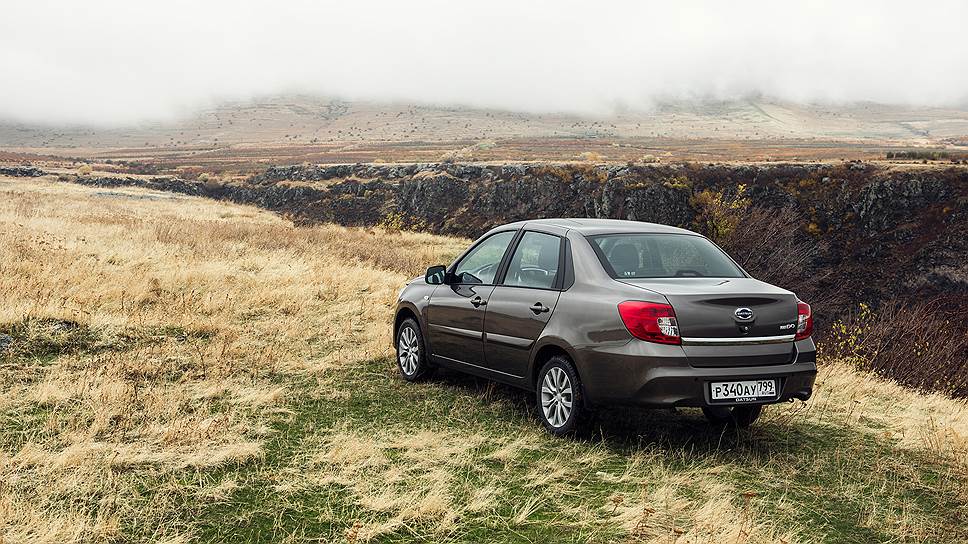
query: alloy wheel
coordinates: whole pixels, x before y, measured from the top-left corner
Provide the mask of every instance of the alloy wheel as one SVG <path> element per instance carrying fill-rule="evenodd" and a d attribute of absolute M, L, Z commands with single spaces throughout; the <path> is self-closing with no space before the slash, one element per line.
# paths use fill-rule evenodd
<path fill-rule="evenodd" d="M 545 418 L 552 427 L 561 427 L 566 424 L 572 412 L 573 400 L 573 391 L 571 381 L 563 369 L 558 367 L 553 367 L 545 374 L 541 388 L 541 407 Z"/>
<path fill-rule="evenodd" d="M 419 359 L 419 344 L 416 333 L 411 327 L 405 327 L 401 330 L 398 345 L 398 356 L 401 369 L 405 375 L 410 376 L 414 375 L 417 370 Z"/>

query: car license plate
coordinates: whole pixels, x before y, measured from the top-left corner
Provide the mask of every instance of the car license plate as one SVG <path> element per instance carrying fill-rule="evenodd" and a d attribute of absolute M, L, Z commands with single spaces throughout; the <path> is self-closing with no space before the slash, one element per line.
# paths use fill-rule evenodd
<path fill-rule="evenodd" d="M 710 401 L 715 402 L 750 402 L 777 398 L 777 382 L 774 378 L 766 380 L 754 380 L 723 382 L 710 382 Z"/>

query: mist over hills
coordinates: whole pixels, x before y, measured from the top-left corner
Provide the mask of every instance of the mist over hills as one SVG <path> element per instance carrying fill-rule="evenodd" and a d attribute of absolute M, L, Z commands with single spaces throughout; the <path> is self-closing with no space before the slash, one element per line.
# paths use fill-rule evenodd
<path fill-rule="evenodd" d="M 113 128 L 39 125 L 0 121 L 0 146 L 4 151 L 64 157 L 138 159 L 165 157 L 189 162 L 217 156 L 253 156 L 259 148 L 274 158 L 273 162 L 335 162 L 377 160 L 441 160 L 449 152 L 459 159 L 494 160 L 574 160 L 583 150 L 592 149 L 607 159 L 620 160 L 645 154 L 710 160 L 755 159 L 770 155 L 772 143 L 784 143 L 776 157 L 815 159 L 852 158 L 870 151 L 875 156 L 895 146 L 929 146 L 961 151 L 968 147 L 968 109 L 912 107 L 865 103 L 847 105 L 801 104 L 764 98 L 730 101 L 667 101 L 646 110 L 628 110 L 607 115 L 541 114 L 502 110 L 420 104 L 353 101 L 306 95 L 277 95 L 249 101 L 226 102 L 178 120 Z"/>
<path fill-rule="evenodd" d="M 298 92 L 381 102 L 451 104 L 548 114 L 554 112 L 601 115 L 618 108 L 645 109 L 668 98 L 731 100 L 758 94 L 796 103 L 882 103 L 964 108 L 968 102 L 968 49 L 963 38 L 968 5 L 958 0 L 857 2 L 820 1 L 799 3 L 746 0 L 731 2 L 583 2 L 570 0 L 494 1 L 481 5 L 432 0 L 413 2 L 366 0 L 346 3 L 250 0 L 139 2 L 100 0 L 78 4 L 59 2 L 7 2 L 0 23 L 0 71 L 14 82 L 0 87 L 0 118 L 58 124 L 79 122 L 107 127 L 170 119 L 183 111 L 234 99 Z"/>

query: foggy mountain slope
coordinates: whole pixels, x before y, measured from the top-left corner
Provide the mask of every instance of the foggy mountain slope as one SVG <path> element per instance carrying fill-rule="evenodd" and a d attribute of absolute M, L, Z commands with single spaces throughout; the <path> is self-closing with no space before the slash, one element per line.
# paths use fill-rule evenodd
<path fill-rule="evenodd" d="M 660 104 L 650 111 L 624 112 L 609 116 L 581 116 L 562 114 L 533 114 L 499 110 L 408 104 L 353 102 L 306 96 L 277 96 L 249 102 L 229 102 L 178 121 L 119 128 L 67 127 L 59 128 L 0 122 L 0 144 L 6 147 L 138 147 L 147 141 L 153 145 L 170 145 L 171 138 L 187 144 L 206 144 L 217 140 L 224 143 L 264 143 L 291 140 L 297 142 L 371 140 L 447 140 L 456 139 L 569 136 L 576 137 L 671 137 L 759 139 L 784 138 L 928 140 L 968 135 L 968 110 L 921 108 L 868 104 L 845 106 L 804 105 L 762 100 L 723 102 L 671 102 Z"/>
<path fill-rule="evenodd" d="M 443 142 L 454 149 L 477 145 L 478 150 L 495 147 L 498 142 L 517 139 L 536 140 L 522 146 L 525 161 L 528 146 L 535 148 L 536 158 L 569 160 L 581 151 L 546 152 L 550 139 L 600 142 L 644 140 L 640 154 L 660 154 L 676 147 L 675 140 L 715 140 L 757 147 L 766 142 L 801 140 L 802 147 L 813 147 L 809 142 L 884 146 L 961 145 L 968 134 L 968 110 L 906 107 L 865 103 L 850 106 L 806 105 L 766 100 L 662 103 L 647 111 L 625 111 L 598 117 L 563 114 L 541 114 L 459 107 L 346 101 L 308 96 L 275 96 L 252 101 L 226 103 L 176 121 L 145 123 L 124 128 L 50 127 L 0 121 L 0 149 L 70 157 L 137 159 L 169 155 L 195 157 L 253 148 L 280 149 L 294 145 L 333 152 L 352 151 L 355 146 L 377 145 L 400 149 L 422 142 Z M 403 152 L 405 160 L 440 160 L 442 155 L 416 156 Z M 493 158 L 517 158 L 496 152 Z M 393 151 L 383 158 L 394 159 Z M 741 150 L 736 158 L 745 158 Z"/>

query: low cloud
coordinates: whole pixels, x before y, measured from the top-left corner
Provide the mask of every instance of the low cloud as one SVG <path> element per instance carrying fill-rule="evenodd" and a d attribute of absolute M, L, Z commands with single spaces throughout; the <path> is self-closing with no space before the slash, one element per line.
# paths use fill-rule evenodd
<path fill-rule="evenodd" d="M 427 102 L 541 112 L 605 113 L 619 109 L 643 109 L 665 99 L 729 99 L 755 94 L 797 102 L 873 102 L 964 107 L 968 102 L 968 43 L 964 36 L 968 5 L 962 2 L 653 2 L 494 1 L 488 2 L 412 1 L 161 1 L 91 0 L 83 2 L 53 1 L 9 2 L 0 21 L 0 118 L 27 122 L 114 125 L 169 119 L 221 100 L 290 92 L 315 93 L 353 99 Z"/>

